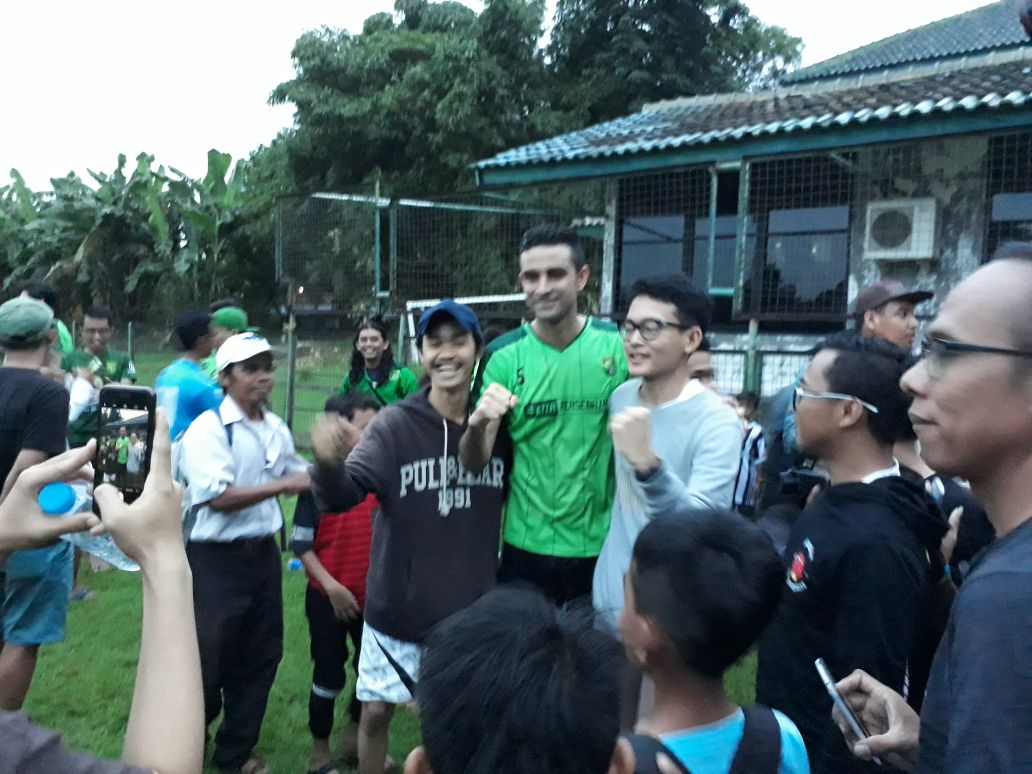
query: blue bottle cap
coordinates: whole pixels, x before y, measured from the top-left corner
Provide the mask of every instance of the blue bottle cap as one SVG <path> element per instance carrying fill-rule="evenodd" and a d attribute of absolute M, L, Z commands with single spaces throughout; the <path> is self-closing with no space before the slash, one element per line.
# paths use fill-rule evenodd
<path fill-rule="evenodd" d="M 49 483 L 42 488 L 38 496 L 38 501 L 43 512 L 52 515 L 62 515 L 68 512 L 74 505 L 76 501 L 76 495 L 74 490 L 69 484 L 62 482 Z"/>

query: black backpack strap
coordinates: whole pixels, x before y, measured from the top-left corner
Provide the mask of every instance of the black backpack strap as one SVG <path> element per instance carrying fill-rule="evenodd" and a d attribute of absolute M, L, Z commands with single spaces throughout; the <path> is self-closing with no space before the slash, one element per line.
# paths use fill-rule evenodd
<path fill-rule="evenodd" d="M 781 751 L 781 727 L 772 709 L 762 705 L 755 705 L 744 709 L 744 725 L 743 736 L 732 763 L 730 774 L 777 774 L 780 765 Z"/>
<path fill-rule="evenodd" d="M 692 774 L 662 741 L 655 737 L 643 734 L 629 734 L 624 737 L 631 746 L 635 761 L 635 774 L 659 774 L 656 758 L 659 753 L 664 753 L 682 774 Z"/>

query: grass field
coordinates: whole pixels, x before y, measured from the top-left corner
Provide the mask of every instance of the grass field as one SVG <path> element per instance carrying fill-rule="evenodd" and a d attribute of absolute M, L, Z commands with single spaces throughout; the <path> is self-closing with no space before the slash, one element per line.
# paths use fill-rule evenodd
<path fill-rule="evenodd" d="M 118 757 L 130 703 L 139 644 L 141 603 L 139 576 L 113 571 L 91 575 L 84 561 L 82 581 L 98 592 L 96 599 L 72 604 L 69 614 L 68 631 L 65 643 L 41 648 L 39 667 L 25 708 L 39 724 L 64 731 L 67 745 L 109 758 Z M 285 637 L 284 655 L 270 699 L 258 752 L 268 759 L 273 773 L 305 772 L 308 752 L 307 703 L 311 676 L 307 624 L 303 614 L 304 574 L 286 570 L 288 556 L 284 556 L 284 603 Z M 419 738 L 417 718 L 403 709 L 394 718 L 391 735 L 391 754 L 401 762 Z M 751 655 L 727 675 L 727 687 L 734 701 L 747 703 L 753 701 L 756 661 Z M 158 371 L 175 357 L 168 353 L 136 355 L 136 363 L 141 384 L 152 384 Z M 331 393 L 341 377 L 327 369 L 311 374 L 313 390 L 300 394 L 309 395 L 312 409 L 320 409 L 325 395 L 317 398 L 325 383 Z M 273 396 L 274 411 L 282 411 L 285 394 L 281 383 Z M 338 701 L 338 718 L 344 717 L 345 701 Z M 284 503 L 288 517 L 292 510 L 292 500 Z"/>

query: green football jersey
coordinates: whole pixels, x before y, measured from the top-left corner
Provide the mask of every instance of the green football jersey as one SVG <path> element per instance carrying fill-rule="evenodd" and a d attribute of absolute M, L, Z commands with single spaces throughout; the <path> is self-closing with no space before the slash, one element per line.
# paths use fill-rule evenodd
<path fill-rule="evenodd" d="M 386 380 L 380 383 L 376 383 L 371 380 L 367 371 L 363 379 L 356 384 L 351 384 L 349 372 L 345 374 L 338 393 L 343 396 L 351 392 L 361 392 L 367 394 L 375 400 L 382 406 L 398 401 L 419 390 L 419 381 L 412 371 L 403 366 L 395 366 L 387 376 Z"/>
<path fill-rule="evenodd" d="M 598 556 L 609 526 L 614 486 L 612 443 L 608 428 L 608 404 L 610 395 L 628 376 L 622 340 L 615 325 L 588 317 L 580 335 L 561 351 L 539 340 L 528 323 L 490 343 L 477 396 L 489 385 L 498 382 L 519 398 L 519 403 L 507 417 L 506 429 L 513 442 L 513 463 L 505 515 L 504 538 L 507 543 L 526 551 L 555 557 L 582 558 Z"/>
<path fill-rule="evenodd" d="M 101 376 L 105 384 L 125 380 L 136 381 L 136 372 L 134 364 L 128 354 L 109 348 L 103 358 L 81 350 L 65 355 L 61 363 L 62 370 L 70 372 L 76 369 L 86 369 Z M 93 437 L 97 430 L 99 403 L 86 409 L 83 413 L 68 425 L 68 440 L 71 447 L 82 447 Z"/>
<path fill-rule="evenodd" d="M 119 382 L 126 379 L 136 382 L 136 372 L 134 364 L 127 354 L 109 348 L 103 357 L 80 350 L 69 353 L 62 358 L 61 366 L 62 370 L 69 372 L 75 369 L 86 369 L 101 376 L 105 383 L 112 382 Z"/>

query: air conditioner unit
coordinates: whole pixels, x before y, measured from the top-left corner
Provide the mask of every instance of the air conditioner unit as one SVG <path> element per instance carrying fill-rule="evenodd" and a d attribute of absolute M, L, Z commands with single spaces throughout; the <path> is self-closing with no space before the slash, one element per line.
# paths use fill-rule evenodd
<path fill-rule="evenodd" d="M 933 198 L 887 200 L 870 202 L 867 207 L 864 248 L 864 258 L 877 260 L 925 260 L 935 257 L 937 201 Z"/>

